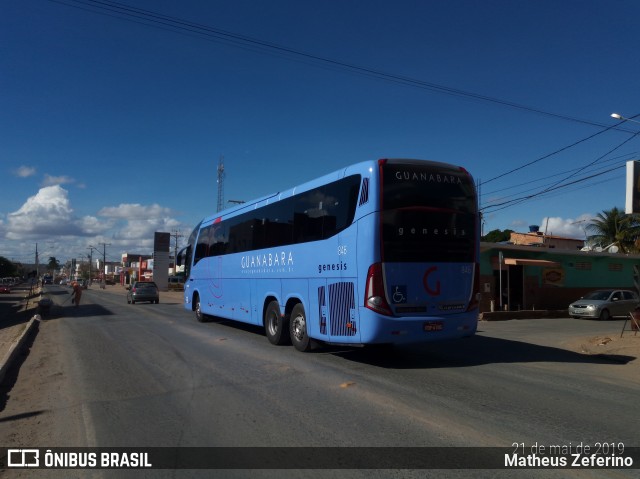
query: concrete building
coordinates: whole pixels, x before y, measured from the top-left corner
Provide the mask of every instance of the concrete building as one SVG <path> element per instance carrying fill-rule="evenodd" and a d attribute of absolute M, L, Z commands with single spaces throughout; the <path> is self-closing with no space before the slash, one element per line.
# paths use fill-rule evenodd
<path fill-rule="evenodd" d="M 125 253 L 121 255 L 122 269 L 120 283 L 124 285 L 130 284 L 134 281 L 139 280 L 146 280 L 150 281 L 152 278 L 152 266 L 149 262 L 153 259 L 153 255 L 146 255 L 134 253 Z"/>
<path fill-rule="evenodd" d="M 510 236 L 510 243 L 515 245 L 530 246 L 549 248 L 554 248 L 568 250 L 579 250 L 584 247 L 584 241 L 582 240 L 551 235 L 548 235 L 539 231 L 538 226 L 530 226 L 530 232 L 526 233 L 522 233 L 512 232 Z"/>
<path fill-rule="evenodd" d="M 482 295 L 480 313 L 507 308 L 512 311 L 521 310 L 550 309 L 566 309 L 571 302 L 579 298 L 589 291 L 602 288 L 621 288 L 635 290 L 634 281 L 634 271 L 640 268 L 640 255 L 631 255 L 616 253 L 577 250 L 577 244 L 567 249 L 557 247 L 526 246 L 511 244 L 489 243 L 480 243 L 480 291 Z"/>

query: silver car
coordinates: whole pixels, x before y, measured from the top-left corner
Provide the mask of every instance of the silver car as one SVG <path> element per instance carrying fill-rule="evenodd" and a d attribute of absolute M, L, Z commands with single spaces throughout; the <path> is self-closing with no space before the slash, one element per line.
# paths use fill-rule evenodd
<path fill-rule="evenodd" d="M 602 320 L 607 320 L 611 317 L 618 316 L 626 316 L 639 305 L 639 299 L 635 292 L 628 290 L 619 290 L 609 289 L 607 290 L 597 290 L 589 293 L 577 301 L 574 302 L 569 305 L 569 316 L 576 318 L 596 318 Z"/>

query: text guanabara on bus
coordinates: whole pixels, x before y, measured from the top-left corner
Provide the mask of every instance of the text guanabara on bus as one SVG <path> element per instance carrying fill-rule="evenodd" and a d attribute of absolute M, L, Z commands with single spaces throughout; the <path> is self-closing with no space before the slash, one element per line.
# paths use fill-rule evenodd
<path fill-rule="evenodd" d="M 471 175 L 461 166 L 427 160 L 384 159 L 355 164 L 287 190 L 247 202 L 205 218 L 196 226 L 178 257 L 178 265 L 185 265 L 184 305 L 200 322 L 217 317 L 263 326 L 269 341 L 276 345 L 291 344 L 300 351 L 308 351 L 315 342 L 352 345 L 421 343 L 472 336 L 477 330 L 479 281 L 479 217 L 476 191 Z"/>

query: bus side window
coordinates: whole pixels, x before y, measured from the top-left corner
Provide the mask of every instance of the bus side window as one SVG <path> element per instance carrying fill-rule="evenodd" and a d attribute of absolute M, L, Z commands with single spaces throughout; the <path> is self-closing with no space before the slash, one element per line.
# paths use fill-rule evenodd
<path fill-rule="evenodd" d="M 229 237 L 229 229 L 228 225 L 223 222 L 214 226 L 211 231 L 209 256 L 217 256 L 226 254 L 230 252 Z"/>
<path fill-rule="evenodd" d="M 199 261 L 204 258 L 208 256 L 209 252 L 209 234 L 211 229 L 211 225 L 201 229 L 195 251 L 194 260 L 194 266 Z"/>
<path fill-rule="evenodd" d="M 277 203 L 266 206 L 263 210 L 264 218 L 263 217 L 264 238 L 265 242 L 264 247 L 274 247 L 293 243 L 293 233 L 292 216 L 293 216 L 291 199 L 288 198 Z"/>

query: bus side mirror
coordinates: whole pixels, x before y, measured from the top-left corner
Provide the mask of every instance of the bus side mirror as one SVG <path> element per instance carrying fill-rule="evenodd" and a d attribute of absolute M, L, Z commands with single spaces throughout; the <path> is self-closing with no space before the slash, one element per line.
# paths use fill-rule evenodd
<path fill-rule="evenodd" d="M 185 247 L 179 251 L 176 257 L 176 266 L 182 266 L 184 262 L 184 259 L 186 251 L 187 248 Z"/>

